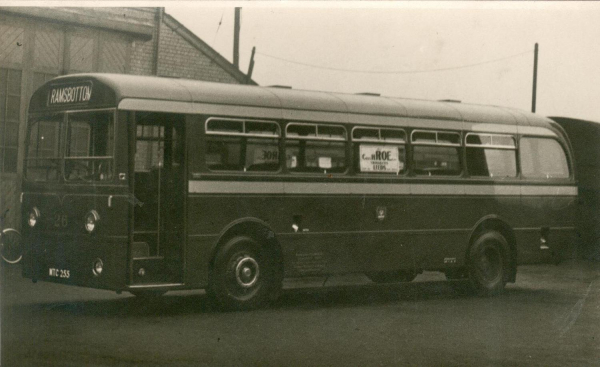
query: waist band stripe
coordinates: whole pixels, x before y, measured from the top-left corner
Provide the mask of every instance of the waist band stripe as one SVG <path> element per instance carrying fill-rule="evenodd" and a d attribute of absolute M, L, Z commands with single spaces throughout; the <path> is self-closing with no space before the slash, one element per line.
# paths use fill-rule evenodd
<path fill-rule="evenodd" d="M 472 196 L 577 196 L 577 186 L 551 186 L 495 185 L 418 184 L 329 183 L 319 182 L 308 183 L 302 182 L 271 182 L 205 181 L 191 180 L 189 184 L 189 193 L 200 194 L 311 194 L 338 195 L 449 195 Z"/>

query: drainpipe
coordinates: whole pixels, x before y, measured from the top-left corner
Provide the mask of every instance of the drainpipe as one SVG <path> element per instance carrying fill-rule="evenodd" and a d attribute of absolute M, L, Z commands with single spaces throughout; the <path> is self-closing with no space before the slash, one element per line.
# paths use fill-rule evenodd
<path fill-rule="evenodd" d="M 152 75 L 158 75 L 159 48 L 160 44 L 160 32 L 161 26 L 163 22 L 164 12 L 164 7 L 157 7 L 156 10 L 156 18 L 155 16 L 156 24 L 156 33 L 154 41 L 154 52 L 153 56 Z"/>

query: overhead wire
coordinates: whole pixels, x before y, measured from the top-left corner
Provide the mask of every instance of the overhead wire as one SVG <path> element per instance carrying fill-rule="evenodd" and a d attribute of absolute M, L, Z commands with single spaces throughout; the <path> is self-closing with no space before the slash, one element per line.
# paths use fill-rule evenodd
<path fill-rule="evenodd" d="M 320 69 L 352 73 L 375 74 L 412 74 L 436 72 L 455 70 L 473 67 L 502 61 L 533 53 L 533 50 L 530 50 L 495 59 L 469 64 L 451 67 L 416 70 L 400 70 L 394 71 L 372 70 L 352 69 L 338 68 L 318 65 L 307 63 L 291 60 L 276 56 L 263 53 L 258 51 L 255 53 L 266 57 L 289 63 L 299 65 Z"/>

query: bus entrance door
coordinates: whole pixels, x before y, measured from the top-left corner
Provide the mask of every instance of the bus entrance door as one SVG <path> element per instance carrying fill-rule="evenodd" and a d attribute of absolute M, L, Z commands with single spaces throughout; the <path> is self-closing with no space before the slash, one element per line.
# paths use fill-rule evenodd
<path fill-rule="evenodd" d="M 182 282 L 182 245 L 184 241 L 184 184 L 183 180 L 184 160 L 183 118 L 178 119 L 174 116 L 168 115 L 153 114 L 138 117 L 136 122 L 134 184 L 134 193 L 135 201 L 132 252 L 131 283 L 135 285 L 168 283 L 177 284 Z"/>

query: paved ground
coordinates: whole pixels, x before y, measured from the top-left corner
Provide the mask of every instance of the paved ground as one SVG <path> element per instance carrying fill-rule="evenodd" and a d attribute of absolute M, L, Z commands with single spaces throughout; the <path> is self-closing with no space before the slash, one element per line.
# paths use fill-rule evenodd
<path fill-rule="evenodd" d="M 421 274 L 413 283 L 393 286 L 368 286 L 362 277 L 335 278 L 325 289 L 287 291 L 273 307 L 255 311 L 222 313 L 211 309 L 203 292 L 168 294 L 156 302 L 145 304 L 128 295 L 43 283 L 34 284 L 20 277 L 20 267 L 3 265 L 1 271 L 1 340 L 2 366 L 161 365 L 327 366 L 454 365 L 499 366 L 527 365 L 550 366 L 600 366 L 600 263 L 569 262 L 556 266 L 529 266 L 519 268 L 518 282 L 508 286 L 504 295 L 491 298 L 460 296 L 436 273 Z"/>

